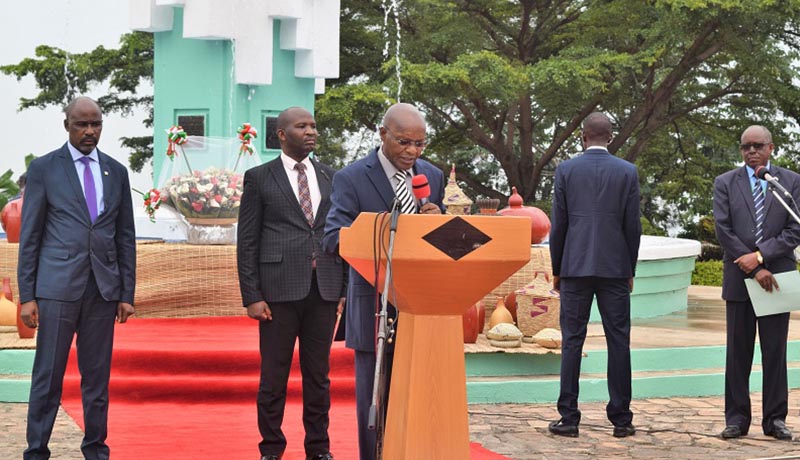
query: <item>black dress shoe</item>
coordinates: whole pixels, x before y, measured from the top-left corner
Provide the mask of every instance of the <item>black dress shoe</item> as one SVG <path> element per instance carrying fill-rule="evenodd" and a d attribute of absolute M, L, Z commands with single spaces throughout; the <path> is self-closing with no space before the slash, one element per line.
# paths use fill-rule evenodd
<path fill-rule="evenodd" d="M 727 425 L 723 431 L 722 430 L 721 437 L 724 439 L 731 439 L 738 438 L 747 434 L 747 432 L 745 432 L 737 425 Z"/>
<path fill-rule="evenodd" d="M 282 458 L 282 454 L 280 455 L 271 454 L 269 455 L 263 455 L 260 460 L 281 460 Z"/>
<path fill-rule="evenodd" d="M 565 423 L 562 417 L 562 419 L 550 423 L 548 427 L 550 433 L 560 436 L 571 437 L 578 437 L 579 433 L 578 426 Z"/>
<path fill-rule="evenodd" d="M 790 430 L 786 426 L 784 421 L 780 420 L 775 420 L 773 423 L 772 430 L 765 433 L 767 436 L 771 436 L 779 440 L 792 440 L 792 434 Z"/>
<path fill-rule="evenodd" d="M 614 426 L 613 433 L 613 437 L 621 438 L 631 436 L 635 434 L 637 429 L 630 423 L 624 426 Z"/>
<path fill-rule="evenodd" d="M 334 458 L 330 452 L 325 452 L 327 453 L 323 453 L 312 455 L 308 455 L 306 456 L 306 460 L 334 460 Z"/>

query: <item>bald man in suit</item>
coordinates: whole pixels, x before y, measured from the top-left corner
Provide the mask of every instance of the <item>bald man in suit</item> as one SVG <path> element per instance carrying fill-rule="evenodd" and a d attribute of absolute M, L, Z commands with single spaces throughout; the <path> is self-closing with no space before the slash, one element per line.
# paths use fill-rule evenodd
<path fill-rule="evenodd" d="M 135 230 L 128 173 L 124 166 L 97 149 L 103 122 L 101 110 L 95 101 L 81 96 L 67 106 L 64 124 L 70 139 L 60 148 L 31 162 L 28 168 L 20 238 L 18 273 L 22 321 L 30 327 L 38 327 L 36 353 L 32 372 L 27 434 L 28 447 L 22 456 L 26 460 L 47 460 L 50 456 L 48 444 L 61 398 L 63 378 L 73 337 L 77 334 L 77 353 L 84 415 L 85 433 L 81 449 L 86 460 L 109 460 L 109 448 L 106 444 L 108 408 L 108 392 L 115 317 L 123 324 L 133 312 L 136 260 Z"/>

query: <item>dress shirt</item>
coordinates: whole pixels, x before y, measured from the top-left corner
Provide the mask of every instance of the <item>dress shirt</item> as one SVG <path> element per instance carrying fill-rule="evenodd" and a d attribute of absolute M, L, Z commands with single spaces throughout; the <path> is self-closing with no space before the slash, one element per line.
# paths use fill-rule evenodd
<path fill-rule="evenodd" d="M 92 161 L 89 162 L 95 185 L 97 204 L 98 217 L 104 212 L 104 197 L 102 176 L 101 167 L 99 163 L 99 156 L 95 147 L 88 156 Z M 68 142 L 67 143 L 77 174 L 85 197 L 84 173 L 85 165 L 80 159 L 86 156 Z"/>
<path fill-rule="evenodd" d="M 759 182 L 766 197 L 767 189 L 767 181 L 759 179 L 754 176 L 755 170 L 748 165 L 745 165 L 746 170 L 750 181 L 750 190 L 752 191 L 755 187 L 757 181 Z M 770 162 L 768 162 L 765 169 L 769 170 L 770 166 Z"/>
<path fill-rule="evenodd" d="M 321 194 L 314 166 L 308 156 L 301 163 L 305 165 L 305 172 L 307 177 L 313 212 L 315 219 L 321 200 Z M 294 169 L 298 162 L 281 151 L 280 157 L 293 190 L 295 197 L 299 200 L 298 171 Z"/>

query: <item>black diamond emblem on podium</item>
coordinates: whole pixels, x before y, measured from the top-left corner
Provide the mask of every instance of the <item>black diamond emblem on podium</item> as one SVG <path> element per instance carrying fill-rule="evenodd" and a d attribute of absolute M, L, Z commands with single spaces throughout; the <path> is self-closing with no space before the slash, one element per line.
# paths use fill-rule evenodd
<path fill-rule="evenodd" d="M 425 235 L 423 239 L 430 244 L 453 259 L 458 260 L 479 248 L 483 245 L 491 241 L 490 237 L 460 217 L 456 217 Z"/>

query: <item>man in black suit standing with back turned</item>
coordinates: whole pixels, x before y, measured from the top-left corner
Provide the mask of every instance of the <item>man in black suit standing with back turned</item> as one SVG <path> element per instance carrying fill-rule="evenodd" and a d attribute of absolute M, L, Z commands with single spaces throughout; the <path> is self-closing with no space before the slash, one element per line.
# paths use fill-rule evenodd
<path fill-rule="evenodd" d="M 751 407 L 749 393 L 749 380 L 753 357 L 756 328 L 759 333 L 763 370 L 763 414 L 762 427 L 764 434 L 783 440 L 792 440 L 792 434 L 785 424 L 788 407 L 788 389 L 786 355 L 789 320 L 789 313 L 778 314 L 756 317 L 744 282 L 744 278 L 753 278 L 768 292 L 780 288 L 772 274 L 797 269 L 794 250 L 800 243 L 800 227 L 768 191 L 766 181 L 755 177 L 755 171 L 760 167 L 766 167 L 793 196 L 795 201 L 800 201 L 800 175 L 769 164 L 769 159 L 774 147 L 771 134 L 765 127 L 756 125 L 747 128 L 741 136 L 740 150 L 745 165 L 718 176 L 715 180 L 713 205 L 717 237 L 724 251 L 722 296 L 726 301 L 726 317 L 727 339 L 725 385 L 725 409 L 726 427 L 720 435 L 727 440 L 748 434 L 751 421 Z"/>
<path fill-rule="evenodd" d="M 552 216 L 550 247 L 555 289 L 560 291 L 560 324 L 562 331 L 562 354 L 560 394 L 557 406 L 562 419 L 549 424 L 550 432 L 557 435 L 576 437 L 581 416 L 578 406 L 578 396 L 581 356 L 593 299 L 596 295 L 608 348 L 608 387 L 610 399 L 606 409 L 608 418 L 614 426 L 614 437 L 626 437 L 635 434 L 630 407 L 631 396 L 630 329 L 630 300 L 641 235 L 638 174 L 635 165 L 610 154 L 606 147 L 613 137 L 611 121 L 603 113 L 592 113 L 584 120 L 582 135 L 584 154 L 560 164 L 556 170 Z"/>
<path fill-rule="evenodd" d="M 306 434 L 304 443 L 307 460 L 332 460 L 328 434 L 330 399 L 329 360 L 337 312 L 341 313 L 344 302 L 344 273 L 346 266 L 338 256 L 328 255 L 321 250 L 321 240 L 329 207 L 333 169 L 308 157 L 316 145 L 317 132 L 314 117 L 304 108 L 292 107 L 281 112 L 276 123 L 282 152 L 278 159 L 246 171 L 238 226 L 237 255 L 241 294 L 249 317 L 260 321 L 261 378 L 257 403 L 258 426 L 263 439 L 258 446 L 263 460 L 280 460 L 286 446 L 286 439 L 281 429 L 286 399 L 287 385 L 295 343 L 299 337 L 300 361 L 303 385 L 303 421 Z"/>

